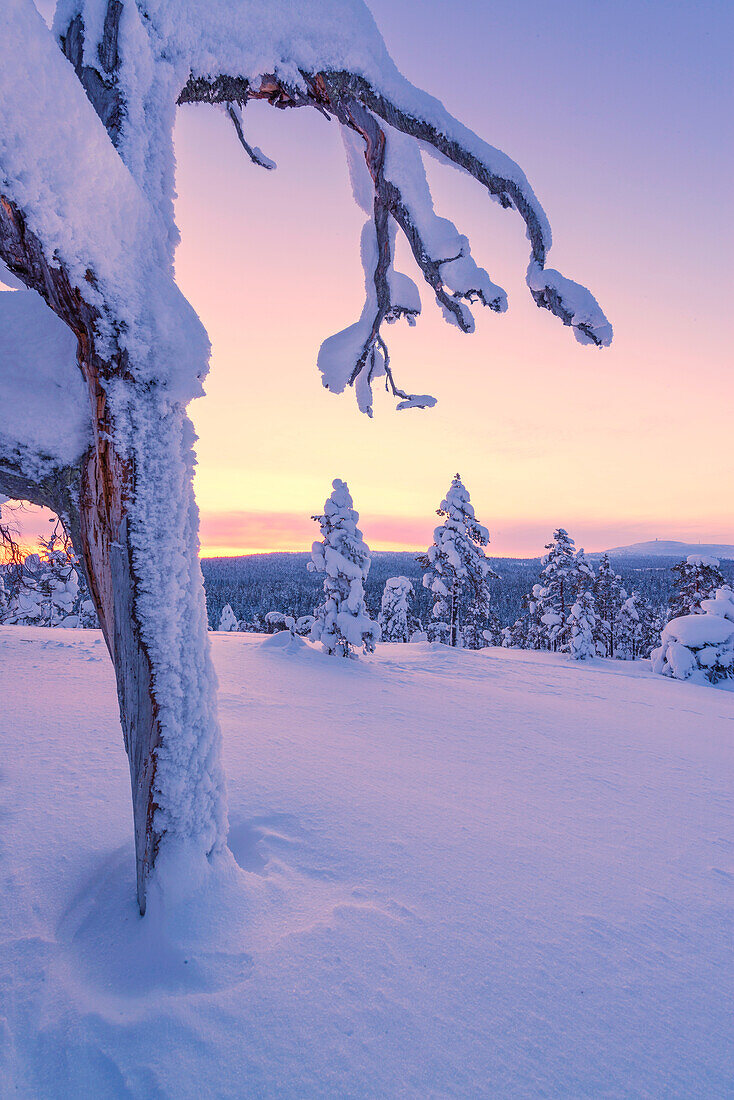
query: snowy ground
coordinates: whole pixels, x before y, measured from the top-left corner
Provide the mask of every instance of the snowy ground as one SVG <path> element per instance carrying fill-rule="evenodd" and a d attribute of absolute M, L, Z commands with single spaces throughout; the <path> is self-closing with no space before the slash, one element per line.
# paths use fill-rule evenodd
<path fill-rule="evenodd" d="M 511 651 L 455 652 L 425 645 L 381 646 L 376 657 L 348 664 L 305 647 L 289 655 L 251 635 L 214 635 L 230 792 L 232 848 L 240 866 L 241 914 L 210 901 L 206 925 L 172 937 L 135 911 L 129 794 L 111 667 L 98 632 L 0 628 L 0 1096 L 38 1098 L 373 1097 L 721 1097 L 732 1094 L 732 766 L 734 694 L 655 678 L 643 664 L 600 662 L 581 668 L 560 657 Z"/>

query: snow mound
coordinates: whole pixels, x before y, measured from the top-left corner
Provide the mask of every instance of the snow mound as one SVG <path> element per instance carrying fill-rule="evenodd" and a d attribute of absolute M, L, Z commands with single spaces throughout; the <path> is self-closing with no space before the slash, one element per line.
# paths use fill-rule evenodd
<path fill-rule="evenodd" d="M 267 635 L 263 640 L 261 644 L 261 648 L 267 651 L 282 653 L 291 655 L 300 654 L 311 649 L 305 640 L 289 630 L 281 630 L 271 635 Z"/>

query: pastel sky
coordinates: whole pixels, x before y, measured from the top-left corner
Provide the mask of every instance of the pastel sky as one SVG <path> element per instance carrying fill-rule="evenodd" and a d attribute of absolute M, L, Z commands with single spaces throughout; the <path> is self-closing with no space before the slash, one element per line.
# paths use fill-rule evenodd
<path fill-rule="evenodd" d="M 337 397 L 322 388 L 315 363 L 320 342 L 359 317 L 364 292 L 358 245 L 362 216 L 352 199 L 337 125 L 307 111 L 279 112 L 258 103 L 245 111 L 246 132 L 279 166 L 267 173 L 247 161 L 222 113 L 202 106 L 181 109 L 175 138 L 178 163 L 179 283 L 206 324 L 214 347 L 207 396 L 191 408 L 199 436 L 197 485 L 204 555 L 307 547 L 317 531 L 311 521 L 337 476 L 348 480 L 368 543 L 374 548 L 423 547 L 435 523 L 435 510 L 454 472 L 460 470 L 497 554 L 537 555 L 555 526 L 564 525 L 589 551 L 653 536 L 734 542 L 731 318 L 733 149 L 730 44 L 734 20 L 729 2 L 664 0 L 517 0 L 509 5 L 477 0 L 369 0 L 395 61 L 409 78 L 441 98 L 451 111 L 522 165 L 549 216 L 555 236 L 550 265 L 591 287 L 615 327 L 614 345 L 605 351 L 579 346 L 568 328 L 534 305 L 523 283 L 529 250 L 520 218 L 495 206 L 470 178 L 428 162 L 436 208 L 470 237 L 474 256 L 508 292 L 511 308 L 501 317 L 484 310 L 471 337 L 445 325 L 427 291 L 417 328 L 388 328 L 393 366 L 404 388 L 437 396 L 436 409 L 397 413 L 388 395 L 378 395 L 373 421 L 358 412 L 352 392 Z"/>

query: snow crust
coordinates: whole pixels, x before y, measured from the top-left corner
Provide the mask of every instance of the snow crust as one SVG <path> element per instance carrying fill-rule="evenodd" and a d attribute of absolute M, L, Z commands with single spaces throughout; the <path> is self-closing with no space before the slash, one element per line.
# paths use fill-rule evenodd
<path fill-rule="evenodd" d="M 76 360 L 77 339 L 34 291 L 0 292 L 0 450 L 7 458 L 17 454 L 23 474 L 41 480 L 55 467 L 71 466 L 77 462 L 91 442 L 91 426 L 87 393 Z"/>
<path fill-rule="evenodd" d="M 0 733 L 3 755 L 0 921 L 1 1090 L 22 1100 L 148 1100 L 152 1097 L 300 1100 L 304 1097 L 598 1097 L 727 1096 L 731 1077 L 732 962 L 731 693 L 655 677 L 642 662 L 573 663 L 564 655 L 493 649 L 475 653 L 424 644 L 385 646 L 359 662 L 335 661 L 310 644 L 286 654 L 252 634 L 214 636 L 232 816 L 231 850 L 197 865 L 194 883 L 173 854 L 165 854 L 142 921 L 135 908 L 127 765 L 120 743 L 114 678 L 99 632 L 0 628 Z"/>

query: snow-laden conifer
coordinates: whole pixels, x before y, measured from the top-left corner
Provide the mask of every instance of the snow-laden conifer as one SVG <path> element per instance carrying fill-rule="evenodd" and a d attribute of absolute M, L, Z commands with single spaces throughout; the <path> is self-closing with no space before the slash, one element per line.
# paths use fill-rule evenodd
<path fill-rule="evenodd" d="M 701 601 L 712 597 L 716 589 L 724 586 L 724 579 L 720 571 L 718 559 L 693 553 L 684 561 L 673 566 L 673 572 L 675 576 L 674 587 L 669 606 L 669 620 L 690 614 L 701 614 Z"/>
<path fill-rule="evenodd" d="M 597 615 L 595 608 L 593 592 L 588 589 L 581 590 L 571 608 L 568 619 L 569 637 L 568 650 L 573 660 L 587 660 L 593 658 L 596 654 L 596 647 L 594 638 Z"/>
<path fill-rule="evenodd" d="M 523 599 L 526 607 L 525 622 L 525 639 L 523 648 L 534 650 L 540 650 L 547 647 L 547 634 L 545 626 L 541 619 L 544 613 L 542 601 L 543 593 L 543 586 L 537 582 Z"/>
<path fill-rule="evenodd" d="M 433 545 L 418 560 L 429 569 L 423 576 L 423 586 L 431 592 L 433 599 L 432 612 L 434 619 L 448 623 L 448 643 L 454 647 L 459 643 L 461 625 L 468 617 L 487 619 L 490 603 L 489 580 L 496 576 L 485 556 L 485 547 L 490 543 L 487 528 L 477 522 L 469 494 L 461 481 L 460 474 L 456 474 L 446 495 L 436 513 L 444 519 L 444 523 L 435 529 Z"/>
<path fill-rule="evenodd" d="M 628 595 L 622 585 L 621 578 L 613 569 L 608 554 L 604 553 L 600 562 L 594 584 L 594 594 L 598 619 L 595 634 L 596 647 L 599 655 L 613 658 L 616 654 L 618 631 L 618 622 L 622 606 Z"/>
<path fill-rule="evenodd" d="M 238 621 L 230 604 L 226 603 L 223 608 L 220 617 L 218 628 L 219 632 L 233 632 L 238 630 Z"/>
<path fill-rule="evenodd" d="M 644 629 L 642 618 L 644 611 L 637 593 L 633 593 L 625 599 L 620 609 L 617 624 L 616 657 L 621 660 L 633 660 L 642 654 L 643 633 Z"/>
<path fill-rule="evenodd" d="M 568 617 L 579 593 L 589 588 L 593 583 L 593 570 L 586 560 L 582 549 L 577 551 L 573 540 L 562 527 L 554 532 L 553 541 L 545 545 L 548 552 L 542 559 L 541 590 L 538 595 L 540 618 L 543 628 L 543 637 L 547 647 L 555 652 L 568 647 L 570 636 Z"/>
<path fill-rule="evenodd" d="M 409 579 L 403 576 L 389 578 L 386 582 L 381 601 L 381 609 L 379 619 L 382 640 L 388 642 L 408 642 L 411 633 L 409 620 L 410 610 L 410 603 L 414 595 L 413 585 Z"/>
<path fill-rule="evenodd" d="M 369 550 L 357 525 L 359 519 L 346 483 L 338 478 L 333 481 L 333 491 L 326 501 L 323 514 L 311 517 L 320 525 L 323 542 L 313 542 L 308 571 L 324 573 L 324 600 L 314 611 L 314 623 L 310 632 L 311 641 L 320 641 L 327 653 L 349 657 L 355 648 L 361 648 L 366 652 L 373 652 L 380 635 L 379 625 L 370 618 L 365 604 L 364 585 L 370 566 Z"/>

